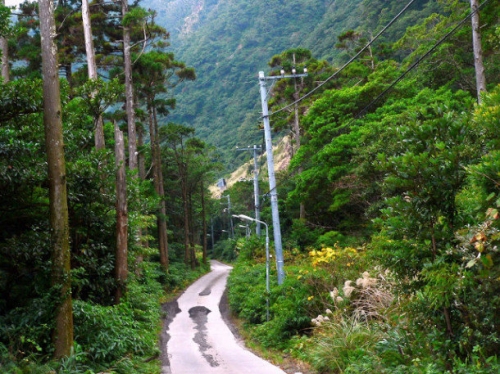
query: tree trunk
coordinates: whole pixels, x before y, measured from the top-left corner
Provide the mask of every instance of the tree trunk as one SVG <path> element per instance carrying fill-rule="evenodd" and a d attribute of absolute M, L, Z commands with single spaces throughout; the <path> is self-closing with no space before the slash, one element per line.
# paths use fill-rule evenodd
<path fill-rule="evenodd" d="M 139 151 L 140 150 L 141 150 L 144 144 L 144 129 L 142 126 L 138 126 L 136 130 L 137 130 L 137 143 L 138 153 L 137 157 L 138 169 L 138 175 L 141 180 L 145 180 L 146 178 L 146 173 L 145 160 L 144 153 Z"/>
<path fill-rule="evenodd" d="M 206 212 L 204 188 L 203 178 L 200 183 L 201 187 L 201 198 L 202 212 L 203 239 L 203 243 L 202 241 L 203 247 L 202 260 L 205 265 L 208 261 L 207 256 L 207 231 Z"/>
<path fill-rule="evenodd" d="M 189 231 L 190 233 L 189 226 L 189 216 L 188 205 L 187 188 L 186 184 L 183 180 L 181 184 L 182 192 L 183 203 L 184 223 L 184 238 L 185 254 L 184 259 L 186 266 L 191 264 L 190 248 Z"/>
<path fill-rule="evenodd" d="M 57 302 L 55 330 L 53 334 L 54 344 L 54 356 L 59 359 L 70 355 L 73 344 L 73 322 L 71 288 L 69 232 L 65 160 L 62 125 L 62 110 L 61 106 L 57 54 L 57 47 L 53 39 L 56 35 L 53 3 L 49 0 L 39 0 L 40 29 L 42 53 L 43 94 L 45 136 L 48 170 L 50 218 L 52 249 L 52 284 L 60 288 L 60 298 Z"/>
<path fill-rule="evenodd" d="M 199 233 L 197 228 L 195 225 L 194 215 L 193 212 L 192 195 L 191 191 L 188 191 L 188 217 L 190 224 L 189 238 L 190 246 L 190 252 L 191 268 L 193 269 L 199 265 L 196 258 L 196 245 L 199 244 Z"/>
<path fill-rule="evenodd" d="M 116 178 L 116 213 L 117 217 L 116 236 L 117 243 L 116 248 L 115 278 L 117 283 L 117 287 L 115 295 L 115 304 L 119 303 L 126 290 L 126 283 L 128 275 L 128 264 L 127 260 L 128 246 L 128 216 L 126 183 L 125 154 L 123 134 L 115 121 L 115 155 L 117 171 Z"/>
<path fill-rule="evenodd" d="M 474 55 L 474 59 L 476 78 L 477 99 L 478 103 L 481 103 L 481 92 L 486 91 L 486 86 L 485 71 L 483 61 L 483 55 L 481 41 L 480 24 L 478 8 L 479 6 L 479 0 L 471 0 L 471 11 L 474 12 L 471 17 L 472 27 L 472 36 Z"/>
<path fill-rule="evenodd" d="M 145 160 L 144 153 L 138 151 L 138 158 L 137 156 L 138 164 L 138 173 L 140 180 L 145 180 L 146 178 Z M 138 230 L 141 246 L 144 248 L 149 248 L 149 242 L 147 238 L 148 234 L 148 230 L 146 226 L 146 228 L 139 228 L 139 232 Z M 138 149 L 141 149 L 143 145 L 144 134 L 144 130 L 142 126 L 137 127 L 137 143 Z M 136 259 L 136 264 L 140 264 L 143 260 L 143 256 L 141 253 Z"/>
<path fill-rule="evenodd" d="M 161 159 L 161 155 L 158 136 L 158 126 L 155 108 L 150 107 L 149 112 L 149 118 L 150 136 L 152 152 L 153 172 L 153 179 L 156 192 L 160 198 L 159 210 L 157 216 L 158 242 L 160 258 L 160 263 L 165 270 L 167 270 L 169 265 L 168 252 L 168 242 L 166 218 L 166 211 L 165 196 L 163 180 Z"/>
<path fill-rule="evenodd" d="M 63 66 L 66 78 L 67 81 L 70 87 L 72 87 L 72 67 L 71 63 L 68 63 L 64 65 Z"/>
<path fill-rule="evenodd" d="M 294 124 L 293 122 L 294 129 L 295 145 L 296 143 L 295 154 L 300 147 L 301 143 L 300 133 L 300 129 L 299 114 L 298 105 L 297 102 L 294 106 Z M 299 207 L 299 217 L 301 220 L 305 220 L 305 206 L 303 202 L 300 202 Z M 296 81 L 294 78 L 294 100 L 298 100 L 300 96 Z M 296 62 L 295 53 L 293 55 L 293 65 L 295 66 Z M 303 171 L 303 167 L 299 167 L 298 171 L 299 175 Z"/>
<path fill-rule="evenodd" d="M 0 37 L 0 50 L 2 54 L 1 61 L 1 72 L 4 83 L 5 83 L 9 82 L 10 78 L 9 71 L 9 67 L 8 60 L 9 62 L 8 47 L 8 43 L 6 38 L 4 37 Z M 0 5 L 5 5 L 5 1 L 4 0 L 0 0 Z"/>
<path fill-rule="evenodd" d="M 9 69 L 9 65 L 8 46 L 7 39 L 3 37 L 0 37 L 0 49 L 2 54 L 1 61 L 2 69 L 1 67 L 1 72 L 3 80 L 4 84 L 5 83 L 9 82 L 10 78 Z"/>
<path fill-rule="evenodd" d="M 82 0 L 82 18 L 84 33 L 86 54 L 87 56 L 88 76 L 90 80 L 98 80 L 96 61 L 95 60 L 95 54 L 91 24 L 89 10 L 89 5 L 88 0 Z M 94 135 L 95 141 L 95 147 L 98 151 L 105 148 L 105 142 L 102 117 L 100 114 L 96 121 L 96 127 Z"/>
<path fill-rule="evenodd" d="M 133 170 L 137 169 L 137 146 L 135 122 L 134 101 L 133 91 L 132 68 L 130 45 L 130 30 L 128 26 L 123 25 L 123 52 L 124 64 L 125 86 L 126 106 L 128 130 L 129 154 L 129 169 Z M 127 0 L 122 0 L 122 18 L 128 13 L 128 4 Z"/>

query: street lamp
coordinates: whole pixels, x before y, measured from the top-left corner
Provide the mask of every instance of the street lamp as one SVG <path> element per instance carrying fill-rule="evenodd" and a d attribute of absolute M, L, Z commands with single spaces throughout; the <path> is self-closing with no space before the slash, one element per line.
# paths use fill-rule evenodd
<path fill-rule="evenodd" d="M 249 238 L 250 237 L 250 233 L 248 223 L 245 225 L 240 225 L 238 226 L 245 229 L 245 234 L 246 238 Z"/>
<path fill-rule="evenodd" d="M 248 216 L 241 214 L 239 215 L 233 215 L 233 217 L 238 218 L 240 219 L 248 222 L 253 221 L 264 225 L 266 230 L 266 320 L 269 321 L 269 296 L 270 292 L 269 279 L 269 242 L 268 225 L 264 222 Z"/>

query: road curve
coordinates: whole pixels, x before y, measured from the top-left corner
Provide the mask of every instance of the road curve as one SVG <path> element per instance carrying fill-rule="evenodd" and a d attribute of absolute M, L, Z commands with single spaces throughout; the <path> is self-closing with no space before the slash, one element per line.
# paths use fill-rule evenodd
<path fill-rule="evenodd" d="M 167 330 L 169 336 L 166 349 L 168 356 L 168 365 L 162 367 L 162 374 L 286 374 L 282 370 L 257 356 L 245 349 L 241 341 L 237 340 L 223 320 L 219 310 L 219 303 L 225 288 L 228 275 L 232 268 L 219 262 L 211 260 L 211 267 L 212 271 L 201 278 L 189 287 L 178 299 L 178 312 L 174 317 Z"/>

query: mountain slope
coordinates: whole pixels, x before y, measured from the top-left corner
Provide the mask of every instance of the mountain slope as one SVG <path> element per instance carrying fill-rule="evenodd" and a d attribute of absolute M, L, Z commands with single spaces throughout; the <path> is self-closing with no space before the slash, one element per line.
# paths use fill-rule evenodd
<path fill-rule="evenodd" d="M 246 156 L 232 151 L 234 147 L 260 143 L 263 135 L 258 129 L 260 118 L 260 99 L 257 76 L 260 70 L 270 72 L 267 64 L 271 57 L 288 49 L 300 47 L 310 49 L 315 57 L 333 63 L 343 58 L 335 47 L 338 35 L 349 29 L 366 29 L 373 34 L 404 7 L 398 0 L 335 0 L 331 1 L 311 0 L 275 0 L 271 2 L 261 0 L 145 0 L 142 5 L 158 11 L 157 22 L 171 32 L 172 49 L 178 59 L 195 68 L 198 80 L 184 84 L 175 94 L 178 101 L 177 109 L 169 116 L 168 120 L 196 127 L 196 136 L 218 147 L 229 170 L 234 170 Z M 419 0 L 406 17 L 410 19 L 423 16 L 432 10 L 428 0 Z M 408 24 L 403 19 L 388 37 L 391 41 L 401 37 L 404 29 Z"/>

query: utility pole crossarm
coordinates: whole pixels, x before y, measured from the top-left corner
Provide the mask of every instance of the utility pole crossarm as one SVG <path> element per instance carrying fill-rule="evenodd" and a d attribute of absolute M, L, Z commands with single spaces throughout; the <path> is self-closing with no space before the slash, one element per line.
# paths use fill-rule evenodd
<path fill-rule="evenodd" d="M 276 80 L 286 78 L 290 78 L 305 77 L 309 75 L 306 73 L 302 73 L 300 74 L 286 75 L 270 76 L 266 76 L 260 77 L 259 75 L 259 79 L 272 80 Z"/>

